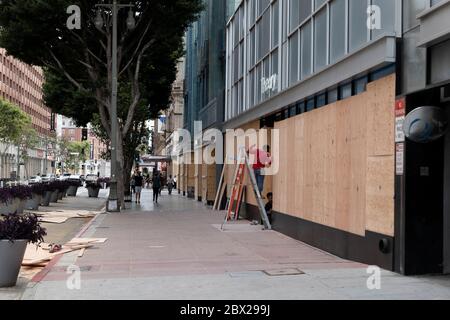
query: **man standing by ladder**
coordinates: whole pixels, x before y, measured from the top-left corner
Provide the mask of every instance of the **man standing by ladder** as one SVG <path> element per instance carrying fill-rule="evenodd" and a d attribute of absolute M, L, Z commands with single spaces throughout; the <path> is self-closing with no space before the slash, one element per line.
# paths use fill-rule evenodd
<path fill-rule="evenodd" d="M 270 153 L 270 147 L 267 145 L 263 147 L 263 150 L 257 149 L 255 144 L 249 150 L 249 154 L 255 155 L 256 159 L 254 160 L 253 167 L 258 188 L 262 196 L 263 195 L 265 176 L 264 169 L 271 166 L 272 160 Z"/>

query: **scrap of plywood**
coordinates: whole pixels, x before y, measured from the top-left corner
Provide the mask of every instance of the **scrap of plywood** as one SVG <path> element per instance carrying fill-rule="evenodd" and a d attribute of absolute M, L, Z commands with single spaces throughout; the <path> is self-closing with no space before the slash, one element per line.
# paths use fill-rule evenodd
<path fill-rule="evenodd" d="M 44 223 L 48 223 L 61 224 L 66 222 L 69 218 L 65 217 L 42 217 L 38 219 L 40 220 L 39 221 Z"/>
<path fill-rule="evenodd" d="M 33 245 L 28 245 L 23 259 L 22 266 L 26 266 L 33 267 L 40 266 L 44 265 L 50 261 L 56 256 L 68 253 L 75 251 L 92 247 L 94 245 L 87 243 L 81 244 L 67 245 L 63 246 L 61 250 L 57 252 L 53 253 L 49 253 L 49 244 L 44 243 L 39 246 Z"/>
<path fill-rule="evenodd" d="M 100 243 L 104 243 L 109 239 L 105 238 L 74 238 L 66 244 L 66 246 L 81 245 L 91 244 Z"/>
<path fill-rule="evenodd" d="M 78 255 L 78 259 L 79 258 L 83 257 L 86 250 L 86 248 L 82 248 L 79 253 Z"/>

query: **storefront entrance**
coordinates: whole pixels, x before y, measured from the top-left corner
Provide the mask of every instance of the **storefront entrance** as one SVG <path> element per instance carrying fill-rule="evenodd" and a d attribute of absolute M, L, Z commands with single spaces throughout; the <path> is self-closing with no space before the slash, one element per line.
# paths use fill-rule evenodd
<path fill-rule="evenodd" d="M 405 151 L 405 174 L 404 185 L 405 195 L 404 199 L 405 211 L 403 218 L 404 273 L 409 275 L 432 274 L 439 274 L 450 271 L 450 155 L 450 136 L 445 137 L 430 143 L 423 144 L 407 141 Z M 407 97 L 407 113 L 420 106 L 437 106 L 442 108 L 449 109 L 448 103 L 442 102 L 439 88 L 424 91 Z"/>

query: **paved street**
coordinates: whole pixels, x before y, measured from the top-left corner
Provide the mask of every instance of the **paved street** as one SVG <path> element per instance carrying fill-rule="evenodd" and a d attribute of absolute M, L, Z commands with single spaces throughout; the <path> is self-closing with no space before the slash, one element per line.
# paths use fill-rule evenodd
<path fill-rule="evenodd" d="M 133 204 L 132 210 L 118 214 L 104 214 L 97 217 L 81 236 L 90 237 L 109 238 L 106 243 L 87 250 L 82 258 L 78 258 L 76 253 L 65 255 L 50 268 L 44 271 L 29 284 L 22 298 L 27 299 L 252 299 L 450 299 L 450 277 L 406 277 L 382 271 L 381 290 L 368 290 L 367 285 L 367 266 L 343 260 L 308 246 L 274 231 L 263 231 L 257 226 L 251 226 L 245 221 L 227 226 L 224 232 L 220 230 L 223 214 L 210 211 L 200 203 L 174 195 L 163 194 L 160 204 L 154 206 L 150 200 L 152 195 L 149 190 L 144 190 L 142 205 Z M 69 290 L 67 283 L 70 276 L 66 271 L 69 265 L 77 265 L 81 271 L 81 288 Z"/>

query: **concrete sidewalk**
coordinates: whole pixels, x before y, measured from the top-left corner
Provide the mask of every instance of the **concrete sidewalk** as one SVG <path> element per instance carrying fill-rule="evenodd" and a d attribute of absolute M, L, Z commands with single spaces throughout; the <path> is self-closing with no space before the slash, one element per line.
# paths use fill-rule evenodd
<path fill-rule="evenodd" d="M 450 299 L 450 277 L 408 278 L 382 271 L 382 290 L 368 290 L 367 285 L 367 266 L 340 259 L 273 231 L 262 231 L 260 226 L 251 226 L 246 221 L 228 225 L 224 232 L 219 229 L 224 215 L 206 209 L 202 204 L 174 195 L 163 194 L 159 206 L 151 203 L 152 192 L 144 190 L 142 205 L 133 204 L 133 208 L 126 212 L 98 216 L 83 236 L 109 238 L 107 242 L 87 251 L 81 259 L 76 254 L 64 256 L 40 281 L 28 285 L 23 299 L 251 299 Z M 74 278 L 66 272 L 69 265 L 75 265 L 81 269 L 81 289 L 68 289 L 67 280 Z"/>

